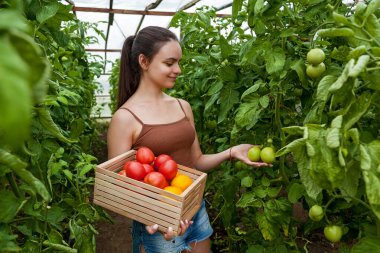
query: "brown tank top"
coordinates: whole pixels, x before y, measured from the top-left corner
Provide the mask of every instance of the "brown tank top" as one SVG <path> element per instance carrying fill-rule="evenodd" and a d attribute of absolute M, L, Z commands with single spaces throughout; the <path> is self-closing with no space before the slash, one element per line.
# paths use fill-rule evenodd
<path fill-rule="evenodd" d="M 142 126 L 141 131 L 135 143 L 132 144 L 132 149 L 138 150 L 137 149 L 144 146 L 150 148 L 156 156 L 160 154 L 168 154 L 179 164 L 189 167 L 193 167 L 194 164 L 191 155 L 191 147 L 195 139 L 195 129 L 191 124 L 179 100 L 177 100 L 184 114 L 183 118 L 175 122 L 162 124 L 144 124 L 140 118 L 128 108 L 122 107 L 120 109 L 128 110 Z"/>

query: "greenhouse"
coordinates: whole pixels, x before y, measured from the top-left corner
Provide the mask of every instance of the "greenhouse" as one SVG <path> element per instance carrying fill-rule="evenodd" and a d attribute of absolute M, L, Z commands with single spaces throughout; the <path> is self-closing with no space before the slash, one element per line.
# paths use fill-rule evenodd
<path fill-rule="evenodd" d="M 0 7 L 0 252 L 140 253 L 145 252 L 241 253 L 288 252 L 323 253 L 359 253 L 380 252 L 380 0 L 217 0 L 150 0 L 130 1 L 108 0 L 2 0 Z"/>

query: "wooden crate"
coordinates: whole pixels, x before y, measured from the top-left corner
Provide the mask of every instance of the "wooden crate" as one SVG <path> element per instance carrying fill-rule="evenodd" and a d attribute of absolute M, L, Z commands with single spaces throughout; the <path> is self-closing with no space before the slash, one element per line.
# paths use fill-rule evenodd
<path fill-rule="evenodd" d="M 135 159 L 136 150 L 131 150 L 105 162 L 97 166 L 95 175 L 94 198 L 94 204 L 98 205 L 112 211 L 147 225 L 159 224 L 159 230 L 164 232 L 170 225 L 176 235 L 180 227 L 180 220 L 191 220 L 200 207 L 206 182 L 207 174 L 185 166 L 178 165 L 180 173 L 187 175 L 194 181 L 181 195 L 177 195 L 164 190 L 136 180 L 117 174 L 122 168 L 126 161 Z"/>

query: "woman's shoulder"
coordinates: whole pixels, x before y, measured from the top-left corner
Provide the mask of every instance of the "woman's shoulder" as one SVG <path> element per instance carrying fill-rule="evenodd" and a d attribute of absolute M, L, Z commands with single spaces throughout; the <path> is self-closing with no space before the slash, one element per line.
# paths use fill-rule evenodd
<path fill-rule="evenodd" d="M 120 107 L 113 115 L 111 121 L 111 123 L 119 123 L 123 124 L 132 123 L 134 119 L 133 115 L 126 109 L 124 107 Z"/>

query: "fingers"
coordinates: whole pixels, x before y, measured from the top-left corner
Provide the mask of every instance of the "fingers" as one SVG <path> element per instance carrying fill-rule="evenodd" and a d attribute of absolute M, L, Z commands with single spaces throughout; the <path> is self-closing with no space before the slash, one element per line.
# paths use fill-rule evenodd
<path fill-rule="evenodd" d="M 152 225 L 154 226 L 147 226 L 145 227 L 147 232 L 150 234 L 152 234 L 156 233 L 158 229 L 158 225 L 156 224 Z"/>
<path fill-rule="evenodd" d="M 168 228 L 164 234 L 163 235 L 165 239 L 166 240 L 168 241 L 173 239 L 175 236 L 174 232 L 172 228 L 173 227 L 168 227 Z"/>
<path fill-rule="evenodd" d="M 192 223 L 193 225 L 193 221 L 189 221 L 186 219 L 184 223 L 181 219 L 180 224 L 180 230 L 178 235 L 182 236 L 183 235 L 184 235 L 186 231 L 190 226 Z"/>

